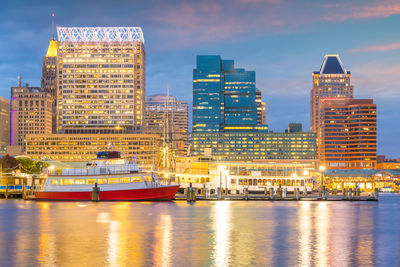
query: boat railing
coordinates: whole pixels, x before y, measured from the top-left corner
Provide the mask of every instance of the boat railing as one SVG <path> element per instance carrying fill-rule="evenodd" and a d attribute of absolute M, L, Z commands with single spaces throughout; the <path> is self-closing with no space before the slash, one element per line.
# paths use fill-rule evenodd
<path fill-rule="evenodd" d="M 51 176 L 83 176 L 85 175 L 118 174 L 132 173 L 139 172 L 138 168 L 133 167 L 133 165 L 124 165 L 112 165 L 106 166 L 108 165 L 100 166 L 89 166 L 85 168 L 48 168 L 44 170 L 44 173 Z"/>

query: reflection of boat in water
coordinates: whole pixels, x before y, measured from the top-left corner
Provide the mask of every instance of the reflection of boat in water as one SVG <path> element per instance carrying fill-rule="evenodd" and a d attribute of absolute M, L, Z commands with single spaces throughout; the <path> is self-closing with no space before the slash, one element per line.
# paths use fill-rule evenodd
<path fill-rule="evenodd" d="M 157 176 L 152 173 L 146 172 L 142 172 L 138 166 L 137 161 L 121 159 L 118 152 L 114 152 L 99 152 L 97 160 L 94 161 L 85 168 L 75 168 L 56 170 L 49 168 L 47 170 L 48 177 L 41 191 L 36 191 L 35 196 L 37 200 L 141 200 L 169 200 L 174 198 L 176 193 L 180 185 L 162 185 Z"/>

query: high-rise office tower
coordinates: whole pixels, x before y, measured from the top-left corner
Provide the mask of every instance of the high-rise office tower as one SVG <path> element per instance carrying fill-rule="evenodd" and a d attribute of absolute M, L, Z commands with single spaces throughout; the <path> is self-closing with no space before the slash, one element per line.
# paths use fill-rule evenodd
<path fill-rule="evenodd" d="M 57 27 L 58 39 L 58 74 L 57 81 L 58 85 L 57 100 L 57 132 L 62 133 L 92 134 L 97 133 L 129 133 L 141 130 L 143 119 L 145 88 L 145 54 L 143 33 L 141 27 Z"/>
<path fill-rule="evenodd" d="M 353 87 L 350 83 L 351 72 L 345 69 L 338 55 L 325 55 L 320 71 L 313 71 L 313 87 L 310 93 L 310 130 L 313 132 L 318 132 L 319 126 L 319 103 L 321 99 L 328 98 L 353 98 Z"/>
<path fill-rule="evenodd" d="M 49 92 L 52 98 L 52 132 L 55 133 L 57 128 L 57 115 L 56 117 L 57 111 L 57 53 L 57 42 L 54 38 L 54 33 L 53 36 L 49 43 L 48 49 L 46 54 L 43 58 L 42 71 L 41 83 L 41 87 L 47 92 Z"/>
<path fill-rule="evenodd" d="M 10 135 L 10 102 L 9 100 L 2 97 L 0 97 L 0 119 L 1 123 L 0 132 L 0 145 L 3 149 L 9 144 L 10 140 L 9 141 Z"/>
<path fill-rule="evenodd" d="M 236 131 L 263 130 L 267 131 L 267 125 L 259 125 L 256 97 L 255 71 L 249 71 L 239 68 L 234 68 L 234 60 L 222 60 L 220 56 L 197 56 L 197 66 L 193 73 L 193 133 L 200 132 L 215 132 Z"/>
<path fill-rule="evenodd" d="M 321 99 L 320 104 L 319 116 L 320 118 L 320 130 L 318 133 L 318 155 L 321 162 L 329 169 L 364 169 L 375 168 L 376 164 L 377 137 L 376 118 L 376 106 L 371 99 L 330 98 L 332 99 Z"/>
<path fill-rule="evenodd" d="M 176 97 L 168 95 L 159 94 L 146 97 L 146 100 L 144 118 L 144 133 L 153 134 L 159 134 L 164 141 L 172 145 L 172 147 L 177 155 L 183 155 L 187 154 L 188 140 L 188 103 L 185 101 L 178 101 Z"/>
<path fill-rule="evenodd" d="M 20 146 L 23 152 L 25 149 L 25 138 L 27 134 L 50 134 L 52 129 L 52 99 L 51 94 L 38 87 L 29 87 L 29 85 L 22 86 L 20 79 L 16 87 L 11 87 L 11 105 L 10 128 L 11 128 L 10 145 L 15 146 Z"/>

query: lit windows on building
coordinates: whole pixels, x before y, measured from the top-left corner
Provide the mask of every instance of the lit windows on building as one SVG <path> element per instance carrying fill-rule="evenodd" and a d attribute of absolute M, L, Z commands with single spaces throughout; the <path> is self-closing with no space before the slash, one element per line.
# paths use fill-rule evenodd
<path fill-rule="evenodd" d="M 58 84 L 57 108 L 58 112 L 57 119 L 57 131 L 61 133 L 120 133 L 135 132 L 141 129 L 143 122 L 143 116 L 145 89 L 145 55 L 143 34 L 141 28 L 127 27 L 112 27 L 80 28 L 58 27 L 58 65 L 59 73 L 57 78 Z"/>
<path fill-rule="evenodd" d="M 318 134 L 318 154 L 321 161 L 328 169 L 370 169 L 376 167 L 376 151 L 377 147 L 376 138 L 376 106 L 371 99 L 349 99 L 345 98 L 341 99 L 338 98 L 334 99 L 325 99 L 320 101 L 320 130 Z"/>
<path fill-rule="evenodd" d="M 255 72 L 238 68 L 234 68 L 234 60 L 222 60 L 220 56 L 197 56 L 197 62 L 196 69 L 193 70 L 193 132 L 221 132 L 225 131 L 258 130 L 267 130 L 268 128 L 265 122 L 265 105 L 261 100 L 261 92 L 256 89 L 255 80 Z"/>
<path fill-rule="evenodd" d="M 319 104 L 321 99 L 328 98 L 353 98 L 353 91 L 354 87 L 350 84 L 351 73 L 345 69 L 338 55 L 325 55 L 320 71 L 313 72 L 313 87 L 310 93 L 310 130 L 314 132 L 318 132 L 320 123 L 319 120 Z"/>

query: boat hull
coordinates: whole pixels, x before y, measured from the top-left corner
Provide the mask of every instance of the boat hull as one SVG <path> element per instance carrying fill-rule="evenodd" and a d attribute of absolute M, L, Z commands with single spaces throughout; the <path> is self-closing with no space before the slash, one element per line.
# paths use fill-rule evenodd
<path fill-rule="evenodd" d="M 136 189 L 116 190 L 100 191 L 100 201 L 124 201 L 147 200 L 172 200 L 179 189 L 179 185 L 173 185 L 169 186 L 166 186 L 150 188 Z M 36 192 L 34 197 L 38 200 L 68 200 L 72 201 L 77 200 L 92 200 L 91 196 L 92 192 L 90 191 L 73 191 L 69 192 L 49 191 L 45 191 L 41 192 Z"/>

